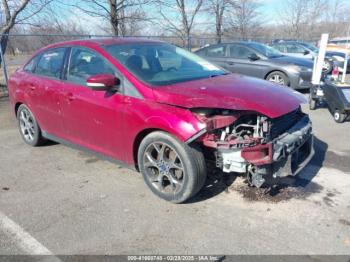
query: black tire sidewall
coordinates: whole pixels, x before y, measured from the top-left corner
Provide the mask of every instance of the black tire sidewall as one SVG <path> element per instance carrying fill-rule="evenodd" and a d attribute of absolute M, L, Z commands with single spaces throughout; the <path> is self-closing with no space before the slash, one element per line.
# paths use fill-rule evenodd
<path fill-rule="evenodd" d="M 144 138 L 141 143 L 138 152 L 138 165 L 141 173 L 146 183 L 151 190 L 155 194 L 159 197 L 167 201 L 175 203 L 181 203 L 185 201 L 195 194 L 198 190 L 196 183 L 199 175 L 200 176 L 196 160 L 192 159 L 195 156 L 192 156 L 191 151 L 186 144 L 182 143 L 173 136 L 167 133 L 163 132 L 153 132 Z M 143 163 L 143 156 L 146 149 L 150 144 L 155 142 L 162 142 L 167 144 L 175 150 L 180 158 L 183 164 L 185 173 L 183 180 L 183 186 L 179 192 L 172 194 L 166 194 L 158 191 L 152 184 L 149 180 L 145 171 Z"/>
<path fill-rule="evenodd" d="M 41 142 L 41 131 L 36 119 L 33 113 L 32 112 L 26 105 L 22 104 L 23 105 L 20 105 L 17 111 L 17 123 L 20 134 L 25 143 L 29 144 L 27 145 L 35 146 L 39 145 Z M 27 110 L 31 115 L 33 120 L 34 130 L 35 131 L 34 138 L 32 141 L 28 141 L 24 136 L 21 130 L 20 123 L 20 114 L 23 110 Z"/>
<path fill-rule="evenodd" d="M 309 109 L 311 110 L 315 110 L 317 106 L 317 101 L 313 99 L 310 99 L 309 104 Z"/>
<path fill-rule="evenodd" d="M 347 115 L 343 113 L 342 114 L 339 110 L 335 110 L 333 114 L 333 119 L 334 117 L 335 122 L 340 123 L 346 122 L 344 121 L 347 119 Z M 339 119 L 336 119 L 335 114 L 338 113 L 339 115 Z"/>
<path fill-rule="evenodd" d="M 329 64 L 329 69 L 325 71 L 321 70 L 324 72 L 322 73 L 330 74 L 328 73 L 332 72 L 333 68 L 333 63 L 327 59 L 325 59 L 324 62 Z"/>

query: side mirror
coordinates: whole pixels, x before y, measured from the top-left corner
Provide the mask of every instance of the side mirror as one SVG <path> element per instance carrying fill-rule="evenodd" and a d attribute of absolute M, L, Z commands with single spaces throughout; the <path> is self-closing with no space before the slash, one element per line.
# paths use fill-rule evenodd
<path fill-rule="evenodd" d="M 302 53 L 305 55 L 311 54 L 310 53 L 310 51 L 306 50 Z"/>
<path fill-rule="evenodd" d="M 253 53 L 248 56 L 248 57 L 251 61 L 255 61 L 260 59 L 260 58 L 257 54 Z"/>
<path fill-rule="evenodd" d="M 120 80 L 112 74 L 98 74 L 96 75 L 90 76 L 86 81 L 87 86 L 96 91 L 105 91 L 120 84 Z"/>

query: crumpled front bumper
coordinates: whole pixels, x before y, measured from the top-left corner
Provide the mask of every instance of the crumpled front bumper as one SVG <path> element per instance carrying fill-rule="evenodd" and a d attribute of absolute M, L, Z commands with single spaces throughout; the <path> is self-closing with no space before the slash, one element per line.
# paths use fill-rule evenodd
<path fill-rule="evenodd" d="M 255 166 L 259 177 L 267 175 L 271 175 L 274 177 L 281 177 L 298 174 L 309 162 L 312 158 L 314 154 L 313 143 L 312 124 L 308 116 L 304 115 L 294 126 L 272 141 L 264 145 L 260 145 L 256 147 L 247 148 L 242 150 L 242 157 L 249 163 Z"/>
<path fill-rule="evenodd" d="M 311 121 L 306 114 L 301 120 L 296 123 L 293 127 L 279 137 L 273 141 L 273 155 L 272 172 L 274 177 L 281 177 L 291 175 L 296 175 L 309 163 L 312 158 L 314 154 L 313 142 L 312 127 Z"/>

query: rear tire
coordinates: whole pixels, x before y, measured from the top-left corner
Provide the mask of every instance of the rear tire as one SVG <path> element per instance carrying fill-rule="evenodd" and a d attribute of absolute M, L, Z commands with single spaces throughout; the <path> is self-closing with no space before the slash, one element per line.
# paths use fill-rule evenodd
<path fill-rule="evenodd" d="M 317 107 L 317 101 L 315 99 L 311 99 L 310 97 L 309 105 L 309 109 L 311 110 L 315 110 Z"/>
<path fill-rule="evenodd" d="M 334 117 L 335 122 L 340 123 L 346 122 L 345 121 L 347 117 L 347 114 L 343 113 L 342 114 L 339 110 L 335 110 L 333 114 L 333 119 Z"/>
<path fill-rule="evenodd" d="M 266 78 L 266 80 L 280 85 L 283 86 L 289 86 L 289 79 L 287 75 L 279 71 L 272 71 Z"/>
<path fill-rule="evenodd" d="M 146 136 L 141 143 L 138 152 L 138 163 L 140 170 L 147 185 L 155 195 L 165 200 L 175 203 L 182 203 L 198 193 L 203 186 L 206 180 L 206 166 L 203 154 L 199 148 L 190 146 L 180 141 L 168 133 L 160 131 L 156 131 Z"/>
<path fill-rule="evenodd" d="M 332 72 L 333 68 L 333 63 L 327 59 L 324 60 L 323 70 L 322 70 L 324 74 L 328 75 L 328 74 Z"/>
<path fill-rule="evenodd" d="M 18 109 L 17 112 L 17 117 L 18 127 L 21 135 L 24 142 L 31 146 L 36 147 L 34 146 L 39 146 L 45 143 L 46 140 L 42 137 L 42 133 L 39 125 L 36 119 L 33 114 L 27 106 L 23 104 L 21 104 Z"/>

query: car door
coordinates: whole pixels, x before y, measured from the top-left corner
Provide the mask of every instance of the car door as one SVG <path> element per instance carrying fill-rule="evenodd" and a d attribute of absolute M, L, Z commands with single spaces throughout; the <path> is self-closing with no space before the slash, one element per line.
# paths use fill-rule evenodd
<path fill-rule="evenodd" d="M 109 62 L 95 51 L 84 47 L 72 47 L 70 51 L 65 78 L 66 85 L 61 94 L 61 100 L 63 115 L 63 122 L 67 135 L 66 139 L 72 142 L 107 155 L 113 156 L 120 159 L 119 151 L 121 147 L 122 135 L 122 130 L 121 111 L 123 104 L 122 86 L 118 87 L 118 91 L 95 91 L 86 86 L 86 80 L 91 76 L 98 74 L 113 74 L 121 80 L 121 76 Z"/>
<path fill-rule="evenodd" d="M 227 62 L 226 57 L 227 59 L 226 50 L 227 46 L 224 44 L 218 44 L 220 45 L 215 45 L 208 47 L 203 50 L 201 50 L 197 53 L 201 56 L 204 57 L 208 60 L 217 65 L 224 68 L 227 68 Z"/>
<path fill-rule="evenodd" d="M 252 60 L 250 57 L 253 55 L 260 57 L 255 51 L 243 45 L 239 44 L 230 44 L 229 46 L 227 62 L 227 69 L 232 72 L 260 78 L 263 78 L 267 67 L 266 63 L 262 59 Z"/>
<path fill-rule="evenodd" d="M 27 80 L 28 88 L 28 98 L 34 112 L 43 131 L 55 135 L 62 135 L 63 130 L 61 106 L 59 100 L 59 93 L 64 84 L 61 79 L 62 69 L 67 49 L 63 47 L 50 49 L 40 54 L 36 59 L 38 60 L 30 75 Z"/>

